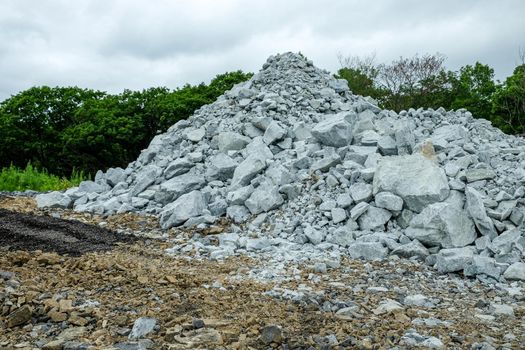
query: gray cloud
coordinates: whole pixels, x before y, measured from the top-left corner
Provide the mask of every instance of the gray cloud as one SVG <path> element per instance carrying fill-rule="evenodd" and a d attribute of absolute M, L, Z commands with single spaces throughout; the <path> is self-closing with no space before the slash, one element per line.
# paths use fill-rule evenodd
<path fill-rule="evenodd" d="M 425 2 L 413 0 L 397 1 L 354 1 L 336 0 L 328 2 L 291 0 L 285 1 L 270 0 L 257 2 L 245 0 L 203 0 L 176 2 L 167 0 L 137 1 L 107 1 L 95 0 L 71 1 L 3 0 L 0 6 L 0 100 L 34 85 L 74 85 L 116 92 L 125 88 L 138 89 L 161 85 L 173 88 L 182 84 L 208 81 L 215 75 L 230 70 L 257 70 L 269 55 L 284 51 L 302 51 L 319 66 L 334 71 L 338 68 L 337 53 L 362 55 L 375 52 L 379 61 L 388 61 L 397 57 L 429 52 L 442 52 L 448 57 L 447 64 L 452 70 L 479 60 L 494 67 L 500 79 L 511 73 L 517 61 L 519 47 L 524 45 L 525 21 L 521 18 L 525 10 L 525 2 L 520 0 L 496 1 L 480 0 Z"/>

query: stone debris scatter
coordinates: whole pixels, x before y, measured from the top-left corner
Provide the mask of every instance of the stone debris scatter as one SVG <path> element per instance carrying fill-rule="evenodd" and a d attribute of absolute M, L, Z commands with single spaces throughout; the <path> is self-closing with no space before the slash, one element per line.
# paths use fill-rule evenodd
<path fill-rule="evenodd" d="M 334 261 L 345 255 L 353 258 L 382 259 L 392 255 L 423 261 L 444 273 L 460 272 L 492 282 L 524 279 L 525 229 L 525 142 L 523 138 L 507 135 L 463 109 L 455 111 L 412 109 L 398 113 L 382 109 L 370 98 L 353 95 L 344 80 L 336 79 L 299 54 L 287 53 L 269 57 L 261 70 L 248 81 L 237 85 L 214 102 L 197 110 L 193 116 L 174 125 L 165 133 L 156 136 L 138 158 L 125 169 L 117 168 L 98 173 L 94 179 L 66 191 L 37 195 L 39 207 L 71 207 L 78 211 L 104 215 L 132 212 L 157 215 L 164 230 L 179 226 L 201 228 L 212 226 L 223 216 L 233 221 L 231 231 L 220 234 L 220 246 L 209 247 L 197 238 L 191 248 L 216 260 L 244 252 L 266 253 L 293 261 L 322 252 Z M 407 345 L 422 342 L 437 343 L 431 338 L 420 339 L 413 334 L 406 334 Z"/>

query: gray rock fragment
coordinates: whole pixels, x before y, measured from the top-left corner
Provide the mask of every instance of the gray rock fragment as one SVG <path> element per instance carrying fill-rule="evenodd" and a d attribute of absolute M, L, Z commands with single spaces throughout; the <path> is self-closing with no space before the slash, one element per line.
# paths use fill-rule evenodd
<path fill-rule="evenodd" d="M 481 234 L 493 238 L 497 236 L 497 232 L 491 219 L 487 216 L 481 195 L 478 191 L 469 186 L 467 186 L 465 190 L 466 200 L 466 208 L 471 217 L 472 217 L 477 228 Z"/>
<path fill-rule="evenodd" d="M 523 262 L 516 262 L 511 265 L 505 270 L 504 275 L 505 279 L 510 280 L 514 280 L 525 281 L 525 263 Z"/>
<path fill-rule="evenodd" d="M 245 136 L 232 132 L 223 132 L 218 135 L 218 147 L 220 152 L 226 152 L 232 150 L 241 150 L 245 148 L 248 143 L 250 143 L 251 139 Z"/>
<path fill-rule="evenodd" d="M 390 192 L 380 192 L 375 195 L 374 200 L 377 207 L 386 209 L 392 211 L 401 211 L 403 207 L 403 202 L 402 198 Z"/>
<path fill-rule="evenodd" d="M 370 205 L 367 210 L 357 219 L 361 230 L 379 230 L 384 231 L 385 225 L 390 219 L 392 215 L 389 211 L 384 209 L 375 207 Z"/>
<path fill-rule="evenodd" d="M 388 248 L 384 247 L 382 243 L 376 242 L 354 242 L 349 245 L 348 250 L 350 257 L 354 259 L 363 258 L 367 260 L 380 260 L 385 258 L 388 254 Z"/>
<path fill-rule="evenodd" d="M 143 338 L 154 331 L 158 321 L 154 318 L 146 317 L 139 317 L 134 323 L 131 331 L 127 339 L 134 340 Z"/>
<path fill-rule="evenodd" d="M 391 192 L 401 197 L 408 209 L 419 212 L 427 205 L 445 200 L 449 194 L 449 188 L 447 178 L 443 170 L 438 167 L 435 163 L 419 154 L 407 156 L 398 156 L 386 157 L 379 161 L 378 166 L 373 179 L 373 193 L 376 194 L 380 192 Z"/>
<path fill-rule="evenodd" d="M 473 249 L 469 247 L 460 248 L 442 249 L 437 255 L 436 264 L 435 266 L 439 273 L 445 273 L 461 271 L 467 266 L 471 263 L 474 256 Z"/>
<path fill-rule="evenodd" d="M 179 198 L 172 203 L 166 205 L 160 215 L 160 224 L 163 229 L 166 229 L 183 224 L 188 219 L 202 215 L 206 207 L 206 201 L 201 191 L 193 191 L 179 197 Z"/>
<path fill-rule="evenodd" d="M 444 203 L 435 203 L 428 206 L 419 214 L 412 219 L 410 225 L 405 234 L 412 239 L 416 239 L 428 246 L 441 246 L 446 248 L 459 247 L 464 247 L 474 242 L 476 238 L 476 234 L 472 220 L 466 214 L 463 210 L 457 209 L 453 204 L 442 202 Z"/>
<path fill-rule="evenodd" d="M 340 147 L 348 145 L 351 143 L 353 136 L 352 130 L 353 114 L 348 112 L 344 112 L 337 114 L 328 116 L 314 127 L 311 132 L 314 137 L 321 143 L 328 146 Z"/>
<path fill-rule="evenodd" d="M 60 208 L 64 209 L 68 208 L 72 205 L 72 201 L 70 197 L 58 191 L 54 191 L 48 193 L 40 194 L 35 197 L 38 208 Z"/>

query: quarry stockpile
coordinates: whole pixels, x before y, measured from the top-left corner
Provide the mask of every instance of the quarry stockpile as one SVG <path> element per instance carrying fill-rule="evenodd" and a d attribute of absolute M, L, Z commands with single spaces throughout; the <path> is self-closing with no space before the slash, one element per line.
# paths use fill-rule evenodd
<path fill-rule="evenodd" d="M 39 207 L 72 207 L 78 211 L 105 214 L 134 212 L 158 215 L 163 228 L 213 225 L 220 217 L 227 217 L 243 229 L 220 235 L 220 246 L 210 255 L 223 257 L 241 250 L 263 250 L 273 246 L 293 245 L 294 249 L 336 250 L 353 258 L 380 259 L 392 255 L 425 261 L 444 273 L 462 271 L 465 275 L 494 280 L 525 280 L 525 139 L 504 134 L 485 120 L 475 118 L 466 110 L 422 109 L 397 112 L 380 109 L 374 100 L 350 93 L 347 83 L 316 67 L 300 54 L 286 53 L 270 57 L 261 70 L 247 82 L 237 85 L 213 103 L 197 110 L 193 116 L 172 126 L 166 133 L 156 136 L 138 158 L 125 169 L 117 168 L 97 173 L 95 181 L 86 181 L 64 193 L 54 192 L 37 196 Z"/>

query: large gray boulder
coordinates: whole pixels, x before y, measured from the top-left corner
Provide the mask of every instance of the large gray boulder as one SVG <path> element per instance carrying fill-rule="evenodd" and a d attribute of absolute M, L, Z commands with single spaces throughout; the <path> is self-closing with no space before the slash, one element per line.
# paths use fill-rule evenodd
<path fill-rule="evenodd" d="M 437 270 L 441 273 L 445 273 L 461 271 L 465 268 L 471 264 L 474 256 L 474 248 L 470 247 L 459 248 L 443 249 L 438 253 L 435 266 Z"/>
<path fill-rule="evenodd" d="M 217 179 L 223 181 L 232 178 L 234 171 L 238 164 L 230 157 L 224 153 L 219 153 L 212 157 L 210 161 L 210 165 L 207 171 L 207 176 L 211 179 Z"/>
<path fill-rule="evenodd" d="M 38 208 L 61 208 L 63 209 L 68 208 L 72 205 L 72 201 L 70 197 L 58 191 L 54 191 L 49 193 L 40 194 L 35 197 Z"/>
<path fill-rule="evenodd" d="M 388 248 L 384 247 L 382 243 L 378 242 L 354 242 L 349 245 L 348 251 L 351 258 L 356 259 L 363 258 L 367 260 L 380 260 L 386 258 L 388 254 Z"/>
<path fill-rule="evenodd" d="M 269 125 L 266 129 L 263 138 L 264 142 L 269 145 L 272 144 L 277 141 L 283 139 L 287 132 L 278 122 L 274 121 L 269 124 Z"/>
<path fill-rule="evenodd" d="M 261 138 L 255 140 L 247 147 L 248 155 L 237 167 L 234 171 L 231 186 L 235 188 L 242 186 L 248 185 L 253 178 L 267 167 L 266 160 L 273 158 L 273 154 L 270 150 L 264 143 Z"/>
<path fill-rule="evenodd" d="M 220 152 L 226 152 L 232 150 L 241 150 L 245 148 L 247 144 L 249 144 L 251 140 L 250 138 L 239 134 L 234 132 L 223 132 L 218 135 L 218 147 Z"/>
<path fill-rule="evenodd" d="M 441 246 L 445 248 L 457 248 L 466 246 L 474 242 L 477 236 L 475 231 L 473 222 L 463 210 L 459 209 L 450 203 L 443 202 L 441 203 L 435 203 L 428 206 L 419 214 L 414 217 L 406 231 L 406 235 L 412 239 L 416 239 L 428 246 Z"/>
<path fill-rule="evenodd" d="M 482 235 L 489 236 L 491 239 L 496 237 L 497 233 L 493 223 L 491 219 L 487 215 L 484 205 L 482 196 L 478 191 L 468 185 L 465 189 L 466 203 L 466 208 L 468 212 L 474 221 L 475 225 Z"/>
<path fill-rule="evenodd" d="M 204 195 L 199 191 L 192 191 L 192 192 L 182 195 L 175 201 L 165 206 L 163 210 L 160 214 L 160 224 L 163 229 L 167 229 L 172 227 L 181 225 L 189 219 L 203 214 L 207 204 Z"/>
<path fill-rule="evenodd" d="M 137 174 L 134 184 L 131 188 L 129 192 L 129 198 L 134 197 L 141 193 L 145 190 L 156 181 L 157 177 L 161 172 L 161 169 L 155 166 L 151 165 L 144 168 Z M 90 191 L 85 191 L 88 192 Z"/>
<path fill-rule="evenodd" d="M 397 212 L 402 210 L 403 206 L 403 199 L 400 197 L 390 192 L 380 192 L 375 195 L 374 200 L 377 207 L 386 209 L 392 211 Z"/>
<path fill-rule="evenodd" d="M 366 212 L 359 216 L 358 220 L 359 226 L 361 230 L 379 230 L 384 231 L 385 225 L 390 219 L 392 215 L 389 211 L 384 209 L 375 207 L 373 206 L 369 206 Z"/>
<path fill-rule="evenodd" d="M 412 154 L 414 155 L 402 156 L 383 157 L 379 162 L 373 180 L 373 194 L 385 191 L 393 193 L 401 197 L 407 208 L 416 212 L 421 212 L 427 205 L 445 200 L 448 196 L 450 190 L 445 172 L 435 163 L 431 160 L 419 154 Z"/>
<path fill-rule="evenodd" d="M 248 199 L 245 202 L 245 206 L 249 209 L 252 214 L 258 214 L 262 212 L 266 212 L 276 208 L 283 204 L 284 200 L 279 191 L 277 186 L 263 185 L 255 189 Z"/>
<path fill-rule="evenodd" d="M 194 190 L 197 190 L 203 187 L 205 183 L 205 178 L 201 175 L 190 173 L 186 173 L 176 177 L 164 182 L 160 186 L 160 190 L 164 193 L 169 194 L 168 198 L 177 199 L 182 195 Z"/>
<path fill-rule="evenodd" d="M 525 263 L 523 262 L 516 262 L 514 263 L 508 267 L 504 273 L 504 277 L 508 280 L 516 280 L 525 281 Z"/>
<path fill-rule="evenodd" d="M 360 182 L 354 184 L 350 186 L 349 191 L 352 198 L 355 203 L 364 202 L 369 202 L 372 198 L 373 197 L 372 192 L 372 185 Z"/>
<path fill-rule="evenodd" d="M 182 175 L 183 174 L 189 171 L 194 165 L 192 162 L 185 158 L 179 158 L 169 163 L 164 172 L 164 175 L 165 179 L 170 179 L 176 176 Z"/>
<path fill-rule="evenodd" d="M 106 180 L 109 185 L 114 186 L 121 182 L 125 181 L 126 179 L 126 175 L 124 169 L 118 167 L 116 168 L 109 168 L 106 173 L 105 178 L 106 176 Z"/>
<path fill-rule="evenodd" d="M 353 113 L 347 112 L 343 112 L 338 114 L 328 116 L 314 127 L 311 132 L 314 137 L 322 144 L 329 146 L 342 147 L 350 144 L 353 137 L 352 129 L 355 116 Z"/>
<path fill-rule="evenodd" d="M 79 190 L 80 192 L 93 193 L 101 193 L 107 190 L 106 186 L 100 184 L 93 181 L 88 180 L 86 181 L 82 181 L 79 185 Z"/>

